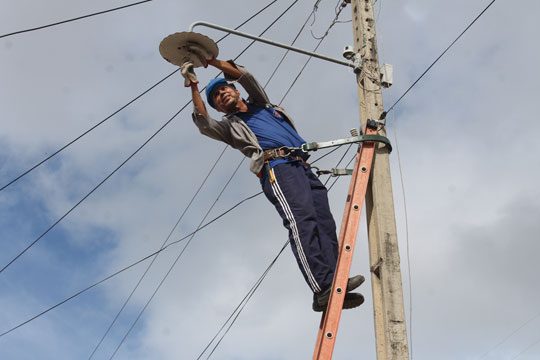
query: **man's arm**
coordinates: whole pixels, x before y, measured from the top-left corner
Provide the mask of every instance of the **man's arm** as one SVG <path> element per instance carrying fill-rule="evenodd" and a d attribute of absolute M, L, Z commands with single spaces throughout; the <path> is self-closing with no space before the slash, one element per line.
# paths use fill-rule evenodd
<path fill-rule="evenodd" d="M 208 118 L 208 115 L 204 101 L 203 101 L 199 91 L 197 83 L 192 83 L 191 86 L 191 91 L 193 103 L 195 108 L 195 112 L 205 117 L 206 118 Z"/>
<path fill-rule="evenodd" d="M 235 67 L 235 66 L 228 62 L 217 59 L 210 59 L 212 60 L 207 60 L 207 63 L 217 68 L 227 75 L 235 80 L 237 80 L 242 76 L 242 72 Z"/>

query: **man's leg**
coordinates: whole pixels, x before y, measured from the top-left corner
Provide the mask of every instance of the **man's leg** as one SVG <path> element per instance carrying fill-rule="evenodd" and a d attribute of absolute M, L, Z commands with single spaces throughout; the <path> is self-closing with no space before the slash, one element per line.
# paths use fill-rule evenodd
<path fill-rule="evenodd" d="M 336 225 L 332 214 L 330 210 L 326 187 L 321 182 L 317 176 L 309 169 L 304 169 L 309 180 L 312 193 L 313 202 L 316 213 L 316 217 L 322 245 L 327 256 L 327 260 L 328 264 L 336 264 L 338 255 L 338 240 L 336 232 Z"/>
<path fill-rule="evenodd" d="M 267 178 L 263 184 L 263 189 L 267 197 L 274 205 L 283 219 L 284 226 L 289 230 L 289 237 L 291 241 L 291 247 L 304 277 L 314 293 L 318 293 L 332 284 L 336 260 L 332 254 L 328 255 L 328 249 L 324 246 L 329 242 L 325 239 L 321 239 L 317 221 L 317 216 L 310 183 L 303 166 L 296 163 L 278 164 L 274 169 L 275 182 L 271 184 Z"/>

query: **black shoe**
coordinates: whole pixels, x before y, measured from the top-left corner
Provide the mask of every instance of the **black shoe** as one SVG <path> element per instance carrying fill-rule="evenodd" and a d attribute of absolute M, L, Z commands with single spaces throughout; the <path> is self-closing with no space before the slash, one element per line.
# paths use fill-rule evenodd
<path fill-rule="evenodd" d="M 355 308 L 363 304 L 364 302 L 364 298 L 362 294 L 358 293 L 346 293 L 343 305 L 343 309 L 350 309 Z M 314 299 L 312 306 L 313 311 L 317 312 L 321 312 L 327 309 L 328 301 L 323 305 L 318 304 Z"/>
<path fill-rule="evenodd" d="M 365 280 L 364 276 L 360 275 L 357 275 L 348 279 L 347 289 L 346 292 L 349 292 L 359 287 Z"/>
<path fill-rule="evenodd" d="M 349 278 L 346 291 L 347 293 L 345 297 L 344 304 L 344 309 L 349 308 L 353 308 L 358 306 L 362 304 L 364 300 L 363 296 L 360 294 L 356 294 L 361 296 L 361 303 L 359 299 L 352 299 L 356 296 L 347 297 L 348 293 L 353 290 L 360 286 L 366 279 L 361 275 L 356 275 L 356 276 Z M 313 307 L 314 311 L 323 311 L 326 307 L 328 303 L 330 295 L 331 290 L 331 286 L 330 286 L 319 293 L 314 294 Z M 348 300 L 352 301 L 350 307 L 346 307 Z M 320 310 L 314 310 L 316 309 L 322 309 Z"/>

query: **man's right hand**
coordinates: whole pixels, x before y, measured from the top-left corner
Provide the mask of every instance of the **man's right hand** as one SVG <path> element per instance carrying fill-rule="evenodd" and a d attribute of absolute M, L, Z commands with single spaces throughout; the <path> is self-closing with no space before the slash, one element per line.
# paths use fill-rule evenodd
<path fill-rule="evenodd" d="M 208 51 L 203 47 L 196 44 L 189 44 L 189 49 L 191 53 L 198 57 L 199 61 L 202 63 L 205 68 L 208 66 L 209 62 L 216 58 L 210 55 Z"/>
<path fill-rule="evenodd" d="M 181 67 L 181 73 L 185 80 L 184 82 L 184 86 L 186 87 L 190 87 L 193 85 L 198 84 L 198 80 L 196 75 L 194 71 L 194 67 L 193 63 L 189 62 L 185 62 Z"/>

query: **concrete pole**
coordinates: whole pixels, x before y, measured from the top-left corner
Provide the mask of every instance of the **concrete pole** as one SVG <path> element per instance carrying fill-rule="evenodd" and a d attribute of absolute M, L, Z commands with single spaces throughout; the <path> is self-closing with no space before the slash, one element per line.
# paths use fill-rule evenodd
<path fill-rule="evenodd" d="M 388 152 L 384 145 L 378 144 L 374 158 L 371 181 L 366 194 L 366 213 L 367 217 L 372 287 L 373 297 L 377 360 L 398 360 L 409 359 L 400 264 L 390 172 Z M 354 50 L 362 55 L 363 63 L 362 72 L 357 75 L 360 108 L 361 126 L 364 130 L 368 119 L 377 120 L 384 111 L 380 81 L 380 71 L 378 58 L 374 14 L 371 0 L 350 0 L 352 10 Z M 386 136 L 386 130 L 383 126 L 379 133 Z"/>

